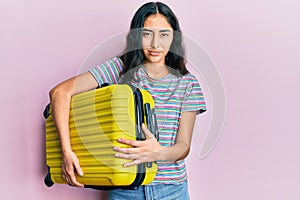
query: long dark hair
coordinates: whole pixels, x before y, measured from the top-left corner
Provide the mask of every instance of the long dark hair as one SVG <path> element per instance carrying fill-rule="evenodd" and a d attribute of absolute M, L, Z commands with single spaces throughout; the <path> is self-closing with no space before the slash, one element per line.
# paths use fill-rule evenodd
<path fill-rule="evenodd" d="M 151 15 L 159 13 L 166 17 L 167 21 L 171 26 L 173 30 L 173 40 L 170 49 L 165 58 L 166 65 L 172 68 L 177 71 L 177 69 L 182 76 L 188 73 L 188 71 L 186 68 L 184 57 L 184 49 L 182 40 L 182 36 L 177 17 L 175 15 L 169 7 L 163 3 L 159 2 L 150 2 L 143 5 L 138 9 L 133 18 L 131 22 L 130 31 L 127 36 L 127 40 L 126 45 L 124 52 L 120 57 L 124 64 L 124 68 L 120 75 L 123 75 L 131 69 L 135 68 L 134 67 L 142 65 L 145 59 L 144 54 L 142 50 L 142 29 L 144 25 L 145 20 Z"/>

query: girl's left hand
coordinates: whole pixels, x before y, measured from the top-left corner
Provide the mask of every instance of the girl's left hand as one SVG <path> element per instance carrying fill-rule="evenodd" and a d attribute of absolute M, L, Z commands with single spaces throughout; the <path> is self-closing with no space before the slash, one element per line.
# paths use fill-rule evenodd
<path fill-rule="evenodd" d="M 125 144 L 132 146 L 132 148 L 127 148 L 113 147 L 114 151 L 119 152 L 115 154 L 115 157 L 120 158 L 127 159 L 133 161 L 124 164 L 125 167 L 127 167 L 147 162 L 152 162 L 158 160 L 157 157 L 159 151 L 164 148 L 157 140 L 152 133 L 148 130 L 144 124 L 142 124 L 142 129 L 145 134 L 147 140 L 141 141 L 130 140 L 122 138 L 118 139 L 119 144 L 120 143 Z"/>

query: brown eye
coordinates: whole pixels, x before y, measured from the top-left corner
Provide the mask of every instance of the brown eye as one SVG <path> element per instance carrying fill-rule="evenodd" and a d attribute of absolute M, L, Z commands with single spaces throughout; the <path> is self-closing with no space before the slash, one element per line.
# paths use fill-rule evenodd
<path fill-rule="evenodd" d="M 165 38 L 169 36 L 169 34 L 167 33 L 162 33 L 161 36 L 163 38 Z"/>
<path fill-rule="evenodd" d="M 148 32 L 143 32 L 143 36 L 147 38 L 151 37 L 152 35 L 152 33 Z"/>

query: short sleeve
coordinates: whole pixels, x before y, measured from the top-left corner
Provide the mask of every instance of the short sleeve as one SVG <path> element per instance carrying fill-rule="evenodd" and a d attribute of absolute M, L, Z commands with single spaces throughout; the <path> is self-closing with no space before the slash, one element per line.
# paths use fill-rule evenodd
<path fill-rule="evenodd" d="M 112 59 L 105 62 L 100 65 L 94 67 L 89 70 L 90 74 L 91 73 L 98 83 L 99 87 L 100 86 L 104 83 L 115 84 L 117 84 L 119 80 L 119 76 L 120 72 L 124 69 L 123 64 L 120 58 L 116 57 Z"/>
<path fill-rule="evenodd" d="M 187 88 L 186 89 L 185 98 L 183 104 L 182 112 L 189 111 L 197 111 L 197 115 L 198 114 L 205 112 L 207 110 L 205 101 L 203 93 L 199 83 L 197 79 L 192 75 L 189 75 L 190 79 L 188 82 Z"/>

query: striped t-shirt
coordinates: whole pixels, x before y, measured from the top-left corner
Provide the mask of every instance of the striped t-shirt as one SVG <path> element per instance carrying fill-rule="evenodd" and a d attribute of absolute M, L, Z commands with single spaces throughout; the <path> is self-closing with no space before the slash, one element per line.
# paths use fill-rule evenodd
<path fill-rule="evenodd" d="M 178 76 L 171 73 L 162 78 L 158 79 L 151 78 L 147 73 L 146 68 L 142 66 L 137 68 L 133 74 L 134 79 L 130 79 L 130 84 L 141 89 L 147 90 L 152 96 L 155 102 L 155 108 L 157 120 L 159 136 L 159 141 L 162 146 L 170 146 L 174 145 L 182 111 L 183 112 L 188 111 L 196 111 L 199 113 L 206 111 L 206 106 L 201 88 L 196 78 L 190 73 L 183 76 Z M 167 161 L 157 161 L 158 167 L 157 175 L 151 184 L 156 184 L 160 183 L 169 184 L 178 184 L 187 179 L 186 167 L 184 159 L 175 163 L 171 163 Z M 120 58 L 116 57 L 110 60 L 109 60 L 98 66 L 94 67 L 89 70 L 100 86 L 104 83 L 115 84 L 120 82 L 119 73 L 123 70 L 124 66 Z"/>

